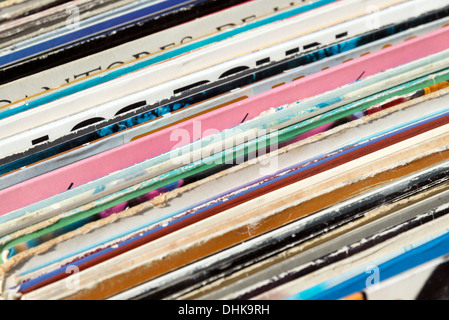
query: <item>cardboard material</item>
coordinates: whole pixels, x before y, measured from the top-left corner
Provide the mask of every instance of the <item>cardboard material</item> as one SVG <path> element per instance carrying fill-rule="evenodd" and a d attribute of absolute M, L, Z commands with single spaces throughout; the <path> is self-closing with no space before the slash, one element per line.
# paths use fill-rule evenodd
<path fill-rule="evenodd" d="M 313 10 L 289 19 L 248 31 L 225 40 L 205 47 L 194 47 L 190 44 L 181 48 L 170 51 L 170 56 L 162 54 L 134 64 L 112 70 L 102 75 L 94 75 L 71 85 L 48 91 L 43 97 L 39 96 L 21 102 L 10 109 L 0 113 L 0 124 L 3 128 L 0 137 L 4 138 L 24 131 L 32 127 L 45 124 L 65 116 L 107 103 L 119 103 L 125 96 L 137 93 L 170 80 L 175 80 L 159 99 L 168 98 L 183 88 L 204 81 L 214 81 L 243 68 L 255 68 L 259 60 L 269 57 L 274 61 L 284 59 L 287 50 L 298 46 L 297 39 L 302 47 L 306 47 L 305 51 L 313 51 L 307 46 L 320 40 L 320 45 L 336 42 L 335 35 L 348 29 L 336 24 L 332 34 L 321 30 L 319 38 L 310 33 L 324 26 L 331 26 L 336 13 L 334 8 L 331 13 L 326 5 L 325 7 L 318 9 L 320 16 Z M 364 5 L 356 5 L 350 2 L 341 2 L 340 10 L 345 13 L 345 20 L 350 20 L 358 16 L 365 17 L 354 21 L 351 29 L 361 32 L 368 29 Z M 399 12 L 405 12 L 393 6 L 391 11 L 386 11 L 385 23 L 397 21 Z M 21 121 L 21 127 L 11 126 L 11 121 Z M 177 55 L 181 49 L 184 54 L 176 59 L 167 59 Z M 191 75 L 190 82 L 180 77 Z M 329 16 L 329 20 L 323 23 L 323 15 Z M 115 110 L 118 111 L 129 104 L 125 103 Z M 71 105 L 70 109 L 60 107 L 63 105 Z M 260 43 L 259 38 L 264 38 L 264 44 Z M 131 102 L 140 102 L 142 97 Z M 391 1 L 384 0 L 387 4 L 392 5 Z M 254 51 L 252 55 L 243 55 Z M 45 108 L 36 108 L 45 104 Z M 31 116 L 35 121 L 29 122 Z M 226 50 L 222 50 L 222 46 L 226 46 Z M 280 39 L 279 34 L 284 35 Z"/>
<path fill-rule="evenodd" d="M 7 213 L 19 208 L 44 199 L 66 190 L 73 183 L 76 187 L 83 184 L 168 151 L 190 142 L 177 139 L 172 137 L 174 130 L 183 130 L 189 133 L 191 139 L 194 135 L 194 125 L 200 123 L 202 132 L 208 129 L 221 130 L 239 124 L 248 112 L 241 108 L 241 102 L 226 108 L 227 118 L 216 117 L 222 110 L 218 110 L 212 114 L 203 115 L 192 121 L 171 127 L 144 138 L 49 173 L 1 191 L 0 198 L 6 200 L 0 213 Z M 249 119 L 256 116 L 274 103 L 278 106 L 284 103 L 278 97 L 291 101 L 312 96 L 338 87 L 352 81 L 346 70 L 355 68 L 366 70 L 366 76 L 385 70 L 397 64 L 404 63 L 422 55 L 427 55 L 444 47 L 448 42 L 436 41 L 440 37 L 444 38 L 449 35 L 449 29 L 445 28 L 420 38 L 416 38 L 394 47 L 390 47 L 377 54 L 375 53 L 305 78 L 297 80 L 287 85 L 273 89 L 270 93 L 271 99 L 266 99 L 267 94 L 258 95 L 255 99 L 246 99 L 244 104 L 256 113 L 252 116 L 248 115 Z M 370 87 L 366 87 L 367 82 L 376 83 L 372 77 L 368 79 L 363 88 L 360 81 L 352 84 L 351 88 L 361 86 L 365 92 L 374 88 L 390 86 L 403 81 L 404 77 L 419 76 L 422 69 L 418 69 L 419 65 L 424 65 L 423 69 L 437 68 L 438 64 L 444 65 L 444 61 L 440 58 L 444 53 L 431 57 L 438 61 L 426 67 L 425 59 L 410 63 L 392 70 L 388 77 L 385 72 L 378 76 L 388 78 L 388 83 L 379 85 L 378 82 Z M 297 116 L 306 114 L 304 119 L 326 110 L 326 104 L 315 106 L 319 111 L 315 113 L 303 112 L 308 109 L 300 103 L 291 108 L 281 107 L 279 113 L 272 115 L 273 121 L 266 117 L 269 126 L 262 126 L 263 129 L 279 129 L 297 121 Z M 44 190 L 40 188 L 27 192 L 31 196 L 26 198 L 21 197 L 15 190 L 21 189 L 23 193 L 28 188 L 35 188 L 37 182 L 49 186 Z M 416 50 L 410 51 L 404 51 L 404 47 L 414 47 L 419 44 L 424 52 Z M 407 68 L 411 71 L 395 78 L 390 76 L 397 73 Z M 254 121 L 249 121 L 240 126 L 242 133 L 246 131 L 245 126 L 253 125 Z M 298 91 L 294 88 L 299 85 L 305 90 L 298 95 Z M 359 95 L 353 93 L 353 96 L 344 96 L 350 101 Z M 123 154 L 130 158 L 119 157 L 112 155 L 116 153 Z M 325 77 L 326 87 L 320 85 Z M 240 116 L 234 116 L 231 111 L 240 113 Z M 342 95 L 337 95 L 337 100 L 343 100 Z M 130 149 L 135 150 L 131 153 L 124 151 Z M 389 60 L 383 59 L 388 54 Z M 43 181 L 48 178 L 51 183 Z M 410 53 L 409 57 L 404 52 Z"/>
<path fill-rule="evenodd" d="M 244 23 L 246 17 L 255 15 L 254 19 L 250 19 L 247 23 L 267 18 L 276 12 L 271 8 L 278 5 L 280 12 L 303 5 L 301 1 L 294 1 L 295 6 L 291 8 L 288 1 L 276 2 L 263 0 L 261 4 L 256 6 L 252 1 L 232 7 L 225 11 L 219 11 L 182 24 L 173 28 L 169 28 L 136 40 L 122 44 L 118 46 L 75 61 L 70 61 L 58 67 L 52 68 L 31 76 L 4 84 L 0 89 L 1 100 L 7 100 L 13 102 L 21 100 L 26 96 L 30 97 L 43 92 L 42 87 L 53 89 L 67 84 L 66 79 L 70 82 L 83 78 L 91 74 L 103 73 L 110 66 L 115 68 L 120 65 L 138 61 L 150 55 L 155 55 L 165 50 L 169 50 L 188 42 L 197 41 L 201 38 L 211 36 L 216 33 L 225 32 L 227 29 L 220 29 L 221 26 L 230 24 L 237 26 Z"/>
<path fill-rule="evenodd" d="M 449 5 L 447 1 L 401 0 L 280 0 L 167 0 L 111 1 L 83 0 L 0 0 L 0 119 L 0 300 L 187 300 L 241 300 L 303 300 L 446 299 L 449 211 Z M 66 29 L 72 5 L 80 12 L 78 29 Z"/>
<path fill-rule="evenodd" d="M 84 146 L 95 138 L 102 139 L 108 134 L 128 128 L 133 125 L 138 127 L 123 133 L 129 138 L 115 137 L 116 140 L 128 142 L 163 127 L 208 111 L 204 104 L 197 104 L 206 99 L 205 103 L 211 111 L 219 106 L 223 107 L 236 101 L 262 93 L 283 83 L 289 83 L 302 76 L 307 76 L 356 58 L 368 52 L 375 52 L 381 50 L 386 44 L 393 45 L 398 44 L 403 41 L 435 30 L 447 24 L 447 18 L 413 28 L 420 21 L 425 22 L 424 17 L 405 22 L 407 26 L 397 25 L 393 28 L 389 27 L 361 37 L 344 41 L 339 44 L 292 59 L 286 59 L 282 65 L 270 63 L 265 68 L 259 67 L 251 73 L 244 72 L 245 75 L 232 77 L 229 81 L 224 80 L 195 88 L 180 97 L 176 97 L 143 107 L 143 102 L 138 104 L 139 108 L 132 111 L 132 117 L 118 116 L 108 110 L 107 105 L 97 108 L 90 109 L 74 115 L 5 139 L 0 142 L 0 157 L 26 151 L 26 156 L 46 150 L 46 157 L 69 150 L 62 145 L 69 140 L 72 149 L 75 144 L 75 139 L 79 139 L 78 146 Z M 89 128 L 81 129 L 71 133 L 69 129 L 75 127 L 87 119 L 93 119 L 100 115 L 107 119 L 112 115 L 111 120 L 93 124 Z M 90 155 L 94 152 L 106 151 L 98 146 L 90 146 L 92 150 L 88 153 L 79 151 Z M 33 148 L 37 140 L 30 137 L 49 137 Z M 15 158 L 11 156 L 8 162 L 25 157 L 25 155 L 19 154 Z M 314 60 L 318 61 L 302 66 L 300 61 Z M 387 38 L 370 43 L 378 35 Z M 298 61 L 299 67 L 293 69 L 294 61 Z M 259 81 L 253 84 L 249 81 L 255 78 Z M 51 146 L 58 149 L 49 153 Z M 54 139 L 62 134 L 66 134 L 63 138 Z M 50 164 L 47 169 L 55 169 Z M 413 29 L 401 32 L 405 28 Z M 283 74 L 275 74 L 282 70 Z M 215 98 L 219 92 L 223 94 Z M 354 42 L 354 49 L 350 46 Z M 394 35 L 386 37 L 390 33 Z M 22 162 L 21 167 L 26 164 Z"/>
<path fill-rule="evenodd" d="M 212 220 L 203 221 L 199 222 L 194 225 L 184 228 L 181 232 L 176 232 L 160 239 L 124 254 L 118 258 L 111 259 L 110 262 L 115 262 L 115 266 L 118 267 L 116 259 L 126 259 L 127 254 L 136 254 L 142 250 L 146 251 L 148 255 L 151 251 L 151 255 L 156 253 L 163 249 L 160 242 L 168 241 L 173 237 L 182 237 L 183 239 L 185 233 L 190 234 L 196 234 L 195 239 L 201 239 L 201 230 L 207 230 L 208 235 L 205 237 L 211 240 L 216 236 L 212 237 L 211 228 L 202 226 L 205 223 L 212 223 L 213 221 L 220 222 L 221 228 L 217 229 L 216 240 L 221 239 L 221 245 L 224 245 L 225 239 L 232 240 L 223 234 L 223 230 L 226 230 L 231 226 L 231 229 L 236 228 L 240 224 L 231 222 L 229 214 L 233 213 L 237 214 L 236 219 L 242 222 L 247 219 L 248 219 L 250 215 L 256 214 L 252 219 L 246 221 L 251 221 L 251 228 L 247 230 L 245 225 L 244 229 L 251 233 L 251 237 L 258 233 L 258 229 L 263 227 L 268 221 L 270 219 L 260 212 L 260 208 L 264 208 L 265 211 L 274 210 L 272 214 L 276 213 L 277 218 L 275 220 L 280 219 L 282 215 L 286 214 L 292 219 L 292 212 L 289 213 L 289 210 L 283 209 L 283 205 L 291 206 L 295 206 L 304 201 L 308 201 L 309 197 L 313 198 L 318 197 L 316 200 L 320 207 L 326 206 L 326 201 L 322 201 L 325 199 L 333 199 L 334 202 L 338 199 L 337 192 L 341 196 L 346 197 L 356 191 L 354 190 L 367 190 L 366 185 L 364 188 L 353 181 L 355 177 L 361 177 L 361 172 L 357 171 L 362 170 L 370 173 L 366 177 L 367 181 L 375 182 L 372 179 L 376 176 L 375 172 L 379 172 L 379 177 L 384 175 L 387 182 L 392 179 L 392 175 L 402 175 L 406 172 L 410 173 L 413 167 L 411 164 L 413 163 L 412 159 L 415 159 L 416 165 L 423 167 L 421 165 L 429 166 L 432 162 L 435 163 L 435 160 L 429 160 L 435 156 L 428 152 L 429 156 L 423 156 L 423 149 L 419 150 L 406 148 L 405 142 L 395 145 L 394 149 L 398 148 L 403 150 L 394 157 L 388 156 L 387 158 L 381 157 L 382 161 L 378 160 L 378 164 L 374 165 L 374 163 L 370 165 L 368 169 L 361 165 L 360 167 L 355 163 L 366 163 L 367 158 L 377 157 L 394 147 L 389 147 L 352 162 L 352 163 L 335 168 L 311 178 L 297 183 L 289 187 L 270 193 L 268 196 L 257 199 L 257 201 L 252 200 L 233 209 L 227 210 L 228 213 L 224 213 L 217 216 Z M 349 192 L 346 190 L 343 192 L 338 191 L 335 187 L 336 186 L 335 182 L 337 178 L 329 179 L 329 175 L 343 179 L 337 173 L 344 169 L 345 167 L 352 172 L 348 172 L 343 180 L 342 187 L 345 188 L 350 188 L 354 191 Z M 288 199 L 289 192 L 285 190 L 292 188 L 297 189 L 299 185 L 304 184 L 307 185 L 312 186 L 301 192 L 303 194 L 304 200 L 297 200 L 302 198 L 296 193 L 292 199 Z M 438 161 L 441 161 L 441 156 L 445 154 L 445 153 L 438 142 L 442 138 L 434 138 L 436 150 L 436 154 L 438 154 Z M 431 137 L 437 137 L 436 131 L 430 131 L 418 136 L 425 141 Z M 390 166 L 386 165 L 387 159 L 397 163 L 398 167 L 392 171 L 387 171 Z M 188 243 L 195 240 L 190 236 L 179 242 L 183 247 L 188 245 Z M 13 263 L 20 261 L 19 256 L 15 257 L 3 265 L 5 269 Z M 38 252 L 42 252 L 43 247 L 29 250 L 26 254 L 29 255 L 34 255 Z M 93 267 L 82 272 L 84 273 L 91 273 L 95 272 L 96 267 Z M 304 209 L 305 211 L 304 203 L 301 207 L 301 216 L 305 214 Z M 182 251 L 183 253 L 184 261 L 187 257 L 185 247 Z M 407 142 L 406 144 L 413 143 L 415 146 L 420 144 L 412 140 Z M 200 246 L 207 251 L 213 247 L 207 246 Z M 147 246 L 157 246 L 152 250 L 148 250 Z M 257 204 L 258 209 L 251 209 L 249 208 Z M 109 262 L 109 261 L 102 264 L 103 269 Z M 195 228 L 195 233 L 191 233 L 190 229 Z M 324 179 L 322 183 L 318 183 L 318 179 Z M 260 221 L 256 223 L 255 219 L 256 215 Z M 175 254 L 171 246 L 170 254 Z M 378 185 L 379 181 L 377 177 L 376 180 L 375 185 Z M 438 129 L 444 133 L 444 127 Z M 226 220 L 226 225 L 225 229 L 220 229 L 225 226 L 223 225 Z M 362 182 L 360 178 L 356 178 L 356 181 Z M 418 153 L 413 158 L 412 153 Z M 83 232 L 81 228 L 76 233 Z M 328 194 L 322 192 L 327 189 Z M 425 145 L 431 146 L 427 141 Z M 45 247 L 47 247 L 52 242 L 49 242 Z M 404 156 L 406 157 L 402 160 L 399 159 Z M 203 238 L 201 242 L 202 244 L 205 240 Z M 124 285 L 121 281 L 119 285 Z M 355 167 L 360 169 L 353 170 Z M 402 157 L 398 157 L 400 153 Z M 408 162 L 408 166 L 404 165 Z M 398 170 L 400 166 L 402 170 Z M 264 219 L 268 219 L 263 223 Z M 149 266 L 146 262 L 145 266 Z M 111 284 L 111 280 L 107 282 Z M 127 281 L 128 284 L 133 283 Z M 217 230 L 222 230 L 221 233 Z M 274 227 L 272 224 L 270 228 Z M 132 268 L 136 267 L 135 264 Z M 155 268 L 152 272 L 156 271 Z M 280 196 L 281 193 L 284 196 Z M 200 247 L 194 246 L 194 247 L 198 248 Z M 165 254 L 168 254 L 167 250 Z M 375 168 L 377 165 L 378 169 Z M 406 158 L 412 156 L 411 158 Z M 316 208 L 312 210 L 317 210 Z"/>

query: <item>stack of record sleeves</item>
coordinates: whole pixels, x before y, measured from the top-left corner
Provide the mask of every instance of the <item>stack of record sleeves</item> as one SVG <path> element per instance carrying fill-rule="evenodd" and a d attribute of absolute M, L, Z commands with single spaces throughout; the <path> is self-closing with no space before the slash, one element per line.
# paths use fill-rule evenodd
<path fill-rule="evenodd" d="M 449 299 L 449 63 L 449 0 L 11 0 L 0 1 L 0 297 L 4 300 L 165 300 L 178 301 L 217 300 L 402 300 Z M 258 304 L 251 309 L 254 313 L 268 311 Z"/>

